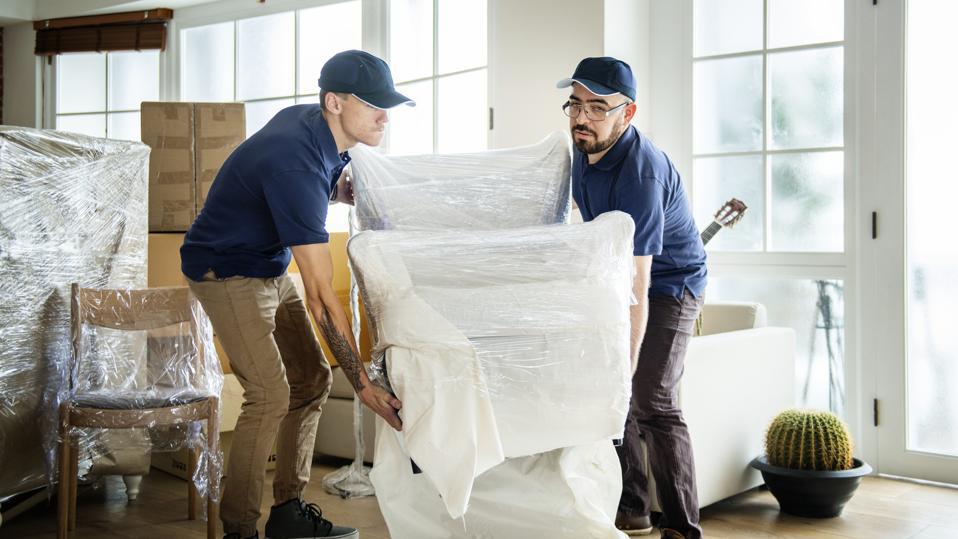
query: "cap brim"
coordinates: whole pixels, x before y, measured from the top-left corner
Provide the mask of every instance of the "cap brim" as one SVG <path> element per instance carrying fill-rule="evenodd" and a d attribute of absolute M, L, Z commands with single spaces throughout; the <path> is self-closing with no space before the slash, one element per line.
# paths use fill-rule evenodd
<path fill-rule="evenodd" d="M 417 105 L 415 101 L 395 91 L 388 91 L 379 93 L 365 94 L 351 94 L 361 101 L 377 109 L 389 109 L 404 104 L 413 107 Z"/>
<path fill-rule="evenodd" d="M 568 78 L 560 80 L 556 84 L 556 88 L 563 88 L 571 86 L 574 83 L 578 83 L 586 87 L 591 93 L 601 96 L 608 96 L 621 93 L 620 92 L 593 81 L 585 79 Z"/>

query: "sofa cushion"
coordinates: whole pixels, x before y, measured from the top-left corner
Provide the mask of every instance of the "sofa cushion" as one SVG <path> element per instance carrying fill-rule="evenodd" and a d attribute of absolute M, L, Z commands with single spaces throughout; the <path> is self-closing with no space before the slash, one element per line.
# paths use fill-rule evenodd
<path fill-rule="evenodd" d="M 355 394 L 351 384 L 341 368 L 334 366 L 332 372 L 332 386 L 329 398 L 352 399 Z"/>
<path fill-rule="evenodd" d="M 720 302 L 716 303 L 706 303 L 703 309 L 702 320 L 702 335 L 708 335 L 733 331 L 763 327 L 767 327 L 767 314 L 763 304 L 752 302 Z"/>

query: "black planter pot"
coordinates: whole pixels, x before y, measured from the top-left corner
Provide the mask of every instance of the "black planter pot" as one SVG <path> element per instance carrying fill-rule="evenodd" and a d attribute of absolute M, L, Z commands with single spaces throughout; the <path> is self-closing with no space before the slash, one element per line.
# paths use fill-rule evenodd
<path fill-rule="evenodd" d="M 754 459 L 749 465 L 761 471 L 764 481 L 773 495 L 778 501 L 782 512 L 802 517 L 821 518 L 830 518 L 840 515 L 844 506 L 851 498 L 858 487 L 862 477 L 871 473 L 872 469 L 868 464 L 858 459 L 853 459 L 854 468 L 840 471 L 825 471 L 797 470 L 770 465 L 764 455 Z"/>

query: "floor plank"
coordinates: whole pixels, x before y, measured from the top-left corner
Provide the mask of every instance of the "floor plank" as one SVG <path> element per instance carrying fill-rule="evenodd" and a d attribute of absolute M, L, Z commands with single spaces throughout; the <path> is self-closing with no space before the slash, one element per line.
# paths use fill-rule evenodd
<path fill-rule="evenodd" d="M 886 539 L 958 539 L 958 490 L 868 476 L 840 518 L 831 519 L 804 519 L 780 513 L 774 497 L 765 489 L 754 489 L 702 510 L 702 524 L 707 537 L 716 539 L 767 538 L 810 538 L 833 539 L 853 538 Z M 119 478 L 109 478 L 95 488 L 88 487 L 81 490 L 78 502 L 78 529 L 71 537 L 96 538 L 147 539 L 157 537 L 176 539 L 201 539 L 205 537 L 205 524 L 201 521 L 186 521 L 186 490 L 184 481 L 155 469 L 142 483 L 140 499 L 127 504 L 124 485 Z M 389 535 L 374 497 L 347 500 L 325 493 L 321 486 L 321 477 L 339 467 L 343 462 L 317 462 L 313 468 L 313 480 L 307 491 L 307 499 L 320 505 L 330 520 L 359 528 L 362 539 L 388 539 Z M 0 527 L 0 538 L 54 539 L 56 535 L 56 509 L 53 501 L 30 510 Z M 264 499 L 260 530 L 264 525 L 270 502 Z"/>

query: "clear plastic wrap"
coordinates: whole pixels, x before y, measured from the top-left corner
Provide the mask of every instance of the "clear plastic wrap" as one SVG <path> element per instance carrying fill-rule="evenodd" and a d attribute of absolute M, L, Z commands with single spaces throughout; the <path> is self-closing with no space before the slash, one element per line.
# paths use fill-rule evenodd
<path fill-rule="evenodd" d="M 192 480 L 201 495 L 211 494 L 214 501 L 218 499 L 222 460 L 218 447 L 207 438 L 211 428 L 219 429 L 218 414 L 223 375 L 213 342 L 212 327 L 200 304 L 185 286 L 142 290 L 81 289 L 77 292 L 74 309 L 76 326 L 73 331 L 74 361 L 70 361 L 70 371 L 60 392 L 61 402 L 72 406 L 75 425 L 67 434 L 77 440 L 81 459 L 90 459 L 93 465 L 90 472 L 96 474 L 97 455 L 124 451 L 146 453 L 189 448 L 197 453 L 198 461 Z"/>
<path fill-rule="evenodd" d="M 507 460 L 621 437 L 630 399 L 629 339 L 631 291 L 633 275 L 632 246 L 633 220 L 622 212 L 611 212 L 585 224 L 543 226 L 504 230 L 366 231 L 353 237 L 347 247 L 372 325 L 374 357 L 385 354 L 385 376 L 403 405 L 404 430 L 396 435 L 403 452 L 411 457 L 439 494 L 450 517 L 465 515 L 475 478 Z M 380 467 L 380 446 L 377 441 L 376 467 Z M 384 514 L 392 510 L 381 504 Z"/>
<path fill-rule="evenodd" d="M 349 151 L 352 157 L 351 170 L 356 201 L 355 216 L 359 230 L 462 229 L 506 229 L 564 222 L 568 221 L 570 206 L 570 180 L 571 152 L 567 135 L 557 131 L 536 145 L 480 153 L 407 156 L 387 156 L 374 149 L 360 145 Z"/>
<path fill-rule="evenodd" d="M 71 355 L 71 282 L 92 288 L 145 288 L 147 273 L 147 168 L 150 148 L 140 143 L 108 140 L 52 131 L 0 126 L 0 344 L 0 497 L 40 487 L 55 481 L 58 414 L 59 404 L 70 397 L 68 371 Z M 142 389 L 151 377 L 145 358 L 168 353 L 164 347 L 181 347 L 178 340 L 151 340 L 150 335 L 104 336 L 89 340 L 115 359 L 85 363 L 79 375 L 80 387 L 112 387 L 121 392 Z M 80 447 L 80 474 L 144 474 L 149 466 L 149 450 L 155 447 L 153 432 L 125 430 L 85 432 Z"/>
<path fill-rule="evenodd" d="M 365 410 L 365 406 L 359 398 L 353 398 L 353 427 L 354 457 L 351 463 L 325 475 L 322 481 L 324 488 L 328 493 L 338 495 L 344 499 L 350 498 L 372 496 L 377 494 L 370 478 L 371 468 L 364 465 L 365 446 L 364 423 L 363 417 L 365 413 L 372 413 Z M 350 291 L 350 308 L 353 322 L 352 326 L 355 342 L 360 343 L 361 330 L 360 315 L 359 291 L 355 278 L 351 278 Z M 355 221 L 350 219 L 350 235 L 354 234 Z M 350 274 L 353 275 L 352 265 L 349 264 Z"/>

